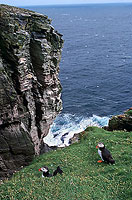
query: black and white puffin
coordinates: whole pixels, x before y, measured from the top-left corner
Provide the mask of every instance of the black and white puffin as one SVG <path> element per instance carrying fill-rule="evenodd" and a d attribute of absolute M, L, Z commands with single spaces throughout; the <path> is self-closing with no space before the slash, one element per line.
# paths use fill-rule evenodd
<path fill-rule="evenodd" d="M 54 174 L 50 174 L 49 171 L 48 167 L 44 166 L 45 167 L 42 167 L 38 170 L 44 172 L 42 173 L 42 177 L 50 177 L 58 175 L 57 174 L 57 173 L 62 174 L 63 172 L 59 166 L 57 168 L 53 173 Z"/>
<path fill-rule="evenodd" d="M 100 156 L 102 160 L 99 160 L 98 163 L 104 162 L 103 161 L 108 163 L 109 165 L 109 163 L 114 164 L 115 163 L 115 159 L 114 161 L 113 159 L 110 152 L 108 152 L 110 151 L 106 149 L 104 144 L 101 142 L 99 143 L 97 143 L 99 144 L 95 147 L 98 148 L 98 153 Z"/>

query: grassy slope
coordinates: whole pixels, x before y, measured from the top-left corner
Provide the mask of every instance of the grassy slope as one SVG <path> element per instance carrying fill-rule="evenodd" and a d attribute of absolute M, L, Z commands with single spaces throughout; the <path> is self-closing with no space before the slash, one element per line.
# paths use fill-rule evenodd
<path fill-rule="evenodd" d="M 0 194 L 0 199 L 10 199 L 19 200 L 23 199 L 27 200 L 30 199 L 44 200 L 48 199 L 57 200 L 116 200 L 130 200 L 131 196 L 130 189 L 132 185 L 132 182 L 130 174 L 131 159 L 130 138 L 131 133 L 123 132 L 108 132 L 102 129 L 97 128 L 93 127 L 89 127 L 85 132 L 82 138 L 80 143 L 71 145 L 71 146 L 64 149 L 61 149 L 44 154 L 34 160 L 32 164 L 14 175 L 11 180 L 7 181 L 0 186 L 1 193 Z M 96 163 L 99 158 L 96 147 L 99 140 L 105 143 L 107 148 L 111 151 L 113 157 L 116 161 L 116 165 L 108 165 L 104 163 Z M 59 165 L 63 169 L 64 173 L 63 175 L 57 175 L 56 177 L 46 178 L 42 178 L 41 173 L 37 170 L 44 165 L 48 166 L 51 172 Z"/>

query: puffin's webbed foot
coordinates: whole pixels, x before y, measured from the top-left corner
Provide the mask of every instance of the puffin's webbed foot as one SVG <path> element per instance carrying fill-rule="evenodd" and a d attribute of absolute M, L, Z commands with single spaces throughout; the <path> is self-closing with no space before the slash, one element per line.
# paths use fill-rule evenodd
<path fill-rule="evenodd" d="M 101 160 L 96 161 L 99 163 L 100 163 L 104 162 Z"/>

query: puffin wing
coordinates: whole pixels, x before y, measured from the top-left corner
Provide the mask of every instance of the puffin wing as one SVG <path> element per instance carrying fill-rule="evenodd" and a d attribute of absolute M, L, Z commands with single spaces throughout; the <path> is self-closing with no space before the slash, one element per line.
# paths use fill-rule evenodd
<path fill-rule="evenodd" d="M 110 150 L 104 149 L 104 151 L 102 151 L 102 154 L 103 160 L 109 162 L 109 159 L 112 159 L 112 157 L 109 151 Z"/>

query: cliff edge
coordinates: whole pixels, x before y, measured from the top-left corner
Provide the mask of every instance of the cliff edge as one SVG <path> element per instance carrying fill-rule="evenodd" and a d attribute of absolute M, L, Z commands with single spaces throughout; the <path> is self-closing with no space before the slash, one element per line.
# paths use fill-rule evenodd
<path fill-rule="evenodd" d="M 43 150 L 43 137 L 48 134 L 49 128 L 55 118 L 62 108 L 61 93 L 61 85 L 58 78 L 59 68 L 59 64 L 61 57 L 61 51 L 63 44 L 62 35 L 55 31 L 51 24 L 51 20 L 46 16 L 32 11 L 5 5 L 0 5 L 0 177 L 6 176 L 13 173 L 13 171 L 22 166 L 29 164 L 35 154 L 40 154 Z"/>
<path fill-rule="evenodd" d="M 132 108 L 129 109 L 124 112 L 125 113 L 120 115 L 114 116 L 109 120 L 109 122 L 108 127 L 106 129 L 109 131 L 117 130 L 130 131 L 128 132 L 132 131 Z"/>

